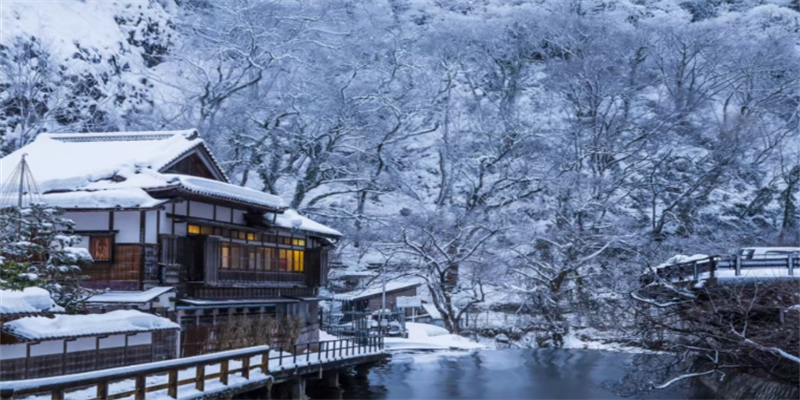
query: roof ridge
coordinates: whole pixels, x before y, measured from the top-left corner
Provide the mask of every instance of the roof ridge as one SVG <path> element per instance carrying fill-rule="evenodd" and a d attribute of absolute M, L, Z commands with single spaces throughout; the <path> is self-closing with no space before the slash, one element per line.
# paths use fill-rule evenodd
<path fill-rule="evenodd" d="M 38 137 L 45 137 L 56 141 L 73 143 L 80 142 L 101 142 L 124 141 L 166 140 L 173 137 L 179 135 L 183 136 L 186 140 L 193 140 L 199 136 L 197 129 L 191 129 L 189 130 L 163 131 L 145 131 L 123 132 L 74 133 L 42 133 Z"/>

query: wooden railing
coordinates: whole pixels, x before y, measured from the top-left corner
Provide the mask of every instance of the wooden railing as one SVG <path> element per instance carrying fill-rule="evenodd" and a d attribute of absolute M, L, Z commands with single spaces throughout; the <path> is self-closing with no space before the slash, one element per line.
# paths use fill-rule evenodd
<path fill-rule="evenodd" d="M 656 276 L 668 280 L 685 280 L 690 277 L 696 282 L 707 273 L 709 278 L 719 277 L 721 271 L 730 271 L 733 276 L 742 276 L 742 270 L 775 269 L 786 269 L 786 276 L 793 276 L 796 268 L 800 267 L 800 255 L 790 254 L 749 259 L 738 256 L 722 256 L 716 255 L 683 263 L 671 265 L 656 269 Z"/>
<path fill-rule="evenodd" d="M 133 396 L 134 400 L 144 400 L 147 392 L 164 391 L 170 398 L 177 398 L 180 386 L 188 385 L 199 392 L 206 391 L 206 382 L 217 378 L 222 385 L 229 386 L 231 376 L 245 384 L 272 380 L 271 373 L 301 366 L 326 363 L 357 356 L 383 352 L 383 337 L 371 337 L 358 340 L 343 339 L 310 343 L 281 347 L 259 346 L 205 355 L 76 374 L 36 379 L 0 382 L 0 399 L 5 400 L 36 394 L 49 393 L 52 400 L 63 400 L 66 392 L 82 392 L 69 394 L 71 398 L 108 400 Z"/>

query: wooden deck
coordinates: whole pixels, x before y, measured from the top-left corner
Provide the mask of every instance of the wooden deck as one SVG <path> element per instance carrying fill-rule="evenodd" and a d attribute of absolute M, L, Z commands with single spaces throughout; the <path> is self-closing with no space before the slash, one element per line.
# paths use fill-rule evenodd
<path fill-rule="evenodd" d="M 114 399 L 144 400 L 148 398 L 190 399 L 204 397 L 228 397 L 269 385 L 324 371 L 379 361 L 386 357 L 381 336 L 359 339 L 345 339 L 312 343 L 283 348 L 260 346 L 193 357 L 76 374 L 37 379 L 0 382 L 0 395 L 1 399 L 58 400 L 69 399 L 84 400 L 97 399 L 101 400 Z"/>
<path fill-rule="evenodd" d="M 754 279 L 787 278 L 791 279 L 800 278 L 800 255 L 782 255 L 768 258 L 744 259 L 738 256 L 713 256 L 684 263 L 672 265 L 656 269 L 655 273 L 657 277 L 670 281 L 695 281 L 712 278 L 724 278 L 747 277 Z"/>

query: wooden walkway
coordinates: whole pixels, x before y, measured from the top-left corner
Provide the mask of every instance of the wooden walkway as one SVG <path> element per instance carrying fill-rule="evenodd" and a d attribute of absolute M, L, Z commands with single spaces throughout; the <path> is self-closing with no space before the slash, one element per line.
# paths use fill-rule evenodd
<path fill-rule="evenodd" d="M 738 256 L 713 256 L 684 263 L 657 268 L 655 272 L 658 277 L 672 282 L 687 281 L 697 281 L 712 278 L 724 279 L 742 277 L 752 279 L 763 279 L 800 278 L 800 256 L 796 255 L 787 255 L 773 256 L 769 258 L 749 259 L 743 259 Z"/>
<path fill-rule="evenodd" d="M 288 348 L 271 348 L 266 345 L 205 355 L 62 376 L 25 380 L 0 382 L 0 395 L 2 399 L 54 400 L 127 399 L 134 400 L 157 399 L 188 399 L 213 396 L 228 397 L 279 382 L 314 373 L 319 374 L 324 370 L 340 368 L 381 360 L 385 357 L 382 336 L 359 339 L 343 339 L 298 345 Z"/>

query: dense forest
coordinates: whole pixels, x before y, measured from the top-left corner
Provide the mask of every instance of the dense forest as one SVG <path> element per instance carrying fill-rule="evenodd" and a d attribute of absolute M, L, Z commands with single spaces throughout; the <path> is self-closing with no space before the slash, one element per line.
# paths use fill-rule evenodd
<path fill-rule="evenodd" d="M 800 238 L 800 136 L 798 130 L 800 99 L 800 12 L 797 0 L 620 1 L 555 1 L 485 0 L 291 1 L 134 0 L 113 2 L 4 3 L 0 57 L 0 156 L 33 141 L 38 133 L 162 130 L 196 128 L 212 146 L 229 176 L 243 185 L 282 196 L 294 208 L 345 233 L 335 256 L 345 267 L 356 270 L 377 263 L 393 273 L 422 277 L 450 329 L 457 330 L 466 309 L 489 302 L 493 292 L 514 293 L 536 310 L 553 346 L 570 329 L 563 315 L 584 312 L 594 327 L 618 320 L 611 304 L 637 284 L 641 271 L 676 254 L 730 254 L 742 246 L 796 244 Z"/>

